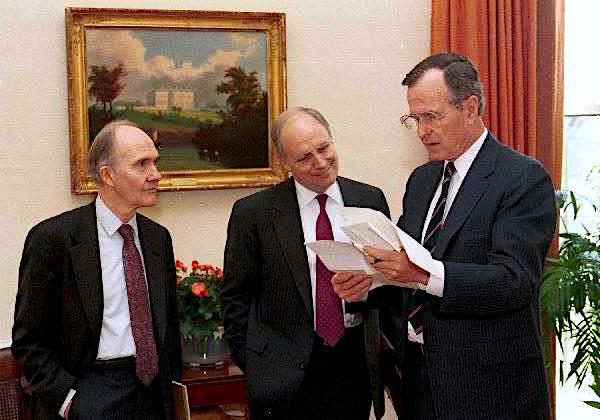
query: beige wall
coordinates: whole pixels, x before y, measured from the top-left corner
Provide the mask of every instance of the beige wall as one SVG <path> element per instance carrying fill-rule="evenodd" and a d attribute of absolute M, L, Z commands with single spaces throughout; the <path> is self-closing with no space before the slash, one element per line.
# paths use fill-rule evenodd
<path fill-rule="evenodd" d="M 36 223 L 50 216 L 89 202 L 91 196 L 75 196 L 70 194 L 66 71 L 64 10 L 66 6 L 97 7 L 164 8 L 285 12 L 287 16 L 287 46 L 288 106 L 307 105 L 320 109 L 331 123 L 341 159 L 341 174 L 379 186 L 384 190 L 395 218 L 399 215 L 405 181 L 411 170 L 426 157 L 417 139 L 402 131 L 398 117 L 406 111 L 405 92 L 401 85 L 402 76 L 420 59 L 427 55 L 429 43 L 430 2 L 403 0 L 238 0 L 234 2 L 222 0 L 168 0 L 158 1 L 82 0 L 67 2 L 56 0 L 3 0 L 0 4 L 0 27 L 3 33 L 0 48 L 0 254 L 0 347 L 10 344 L 12 321 L 20 257 L 26 232 Z M 169 228 L 173 236 L 176 257 L 187 261 L 195 258 L 220 265 L 226 236 L 226 226 L 231 206 L 235 200 L 256 191 L 250 189 L 160 193 L 159 205 L 143 212 Z"/>

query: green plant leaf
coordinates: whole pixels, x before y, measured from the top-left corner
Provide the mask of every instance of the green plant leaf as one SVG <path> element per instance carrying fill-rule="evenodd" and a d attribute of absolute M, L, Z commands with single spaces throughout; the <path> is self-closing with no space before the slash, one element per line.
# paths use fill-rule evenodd
<path fill-rule="evenodd" d="M 590 201 L 593 212 L 598 212 L 600 206 L 586 198 L 567 190 L 556 191 L 557 206 L 561 209 L 560 214 L 561 223 L 565 230 L 559 234 L 560 242 L 558 258 L 548 259 L 539 293 L 540 315 L 545 324 L 555 331 L 559 344 L 568 360 L 558 360 L 560 384 L 572 376 L 579 388 L 590 371 L 595 382 L 591 386 L 595 393 L 600 397 L 600 321 L 600 225 L 593 226 L 583 225 L 578 232 L 567 231 L 567 218 L 574 220 L 580 215 L 581 204 Z M 564 352 L 566 343 L 573 344 L 573 356 Z M 599 401 L 586 401 L 587 404 L 600 409 Z M 600 173 L 600 167 L 596 170 Z"/>
<path fill-rule="evenodd" d="M 220 301 L 220 292 L 222 284 L 222 269 L 208 265 L 197 264 L 195 262 L 191 264 L 192 270 L 188 272 L 178 271 L 179 280 L 177 286 L 177 297 L 180 321 L 180 327 L 182 334 L 186 338 L 211 336 L 222 324 Z"/>
<path fill-rule="evenodd" d="M 584 401 L 584 403 L 594 408 L 599 409 L 600 409 L 600 402 L 596 401 Z"/>

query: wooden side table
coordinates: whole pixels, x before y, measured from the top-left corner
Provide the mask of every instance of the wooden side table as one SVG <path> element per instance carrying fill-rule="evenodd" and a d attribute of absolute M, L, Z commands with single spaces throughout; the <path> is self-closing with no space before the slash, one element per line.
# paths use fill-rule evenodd
<path fill-rule="evenodd" d="M 230 360 L 221 366 L 202 368 L 189 368 L 184 366 L 182 373 L 182 382 L 187 386 L 188 398 L 190 409 L 236 403 L 240 403 L 247 407 L 247 399 L 246 378 L 240 369 Z"/>

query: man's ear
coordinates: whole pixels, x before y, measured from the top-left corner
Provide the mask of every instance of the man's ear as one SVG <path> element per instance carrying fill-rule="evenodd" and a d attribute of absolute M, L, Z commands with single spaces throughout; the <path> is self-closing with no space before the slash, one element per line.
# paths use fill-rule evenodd
<path fill-rule="evenodd" d="M 285 171 L 289 173 L 290 171 L 291 173 L 291 168 L 286 157 L 284 153 L 280 153 L 279 156 L 280 161 Z"/>
<path fill-rule="evenodd" d="M 112 169 L 109 165 L 104 165 L 100 167 L 99 171 L 99 175 L 100 179 L 104 185 L 110 186 L 114 186 Z"/>
<path fill-rule="evenodd" d="M 475 95 L 471 95 L 470 97 L 466 99 L 465 104 L 465 106 L 467 110 L 467 118 L 470 120 L 474 120 L 479 117 L 478 112 L 479 104 L 479 100 Z"/>

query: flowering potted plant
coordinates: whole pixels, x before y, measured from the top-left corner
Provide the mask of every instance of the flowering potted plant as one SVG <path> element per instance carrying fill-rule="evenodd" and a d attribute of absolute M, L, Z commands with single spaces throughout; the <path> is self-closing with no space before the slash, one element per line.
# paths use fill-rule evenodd
<path fill-rule="evenodd" d="M 176 260 L 177 282 L 177 294 L 184 363 L 190 366 L 221 364 L 226 360 L 229 355 L 223 336 L 223 331 L 219 296 L 223 278 L 223 272 L 221 268 L 208 264 L 201 264 L 196 260 L 192 261 L 190 271 L 181 260 Z"/>

